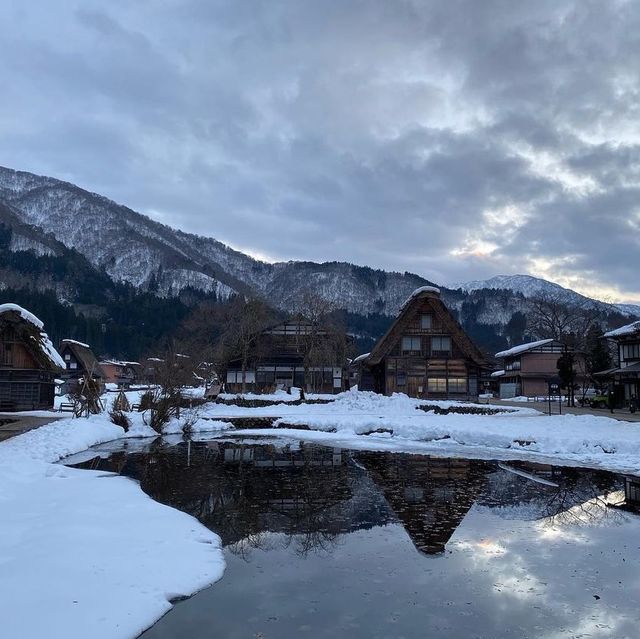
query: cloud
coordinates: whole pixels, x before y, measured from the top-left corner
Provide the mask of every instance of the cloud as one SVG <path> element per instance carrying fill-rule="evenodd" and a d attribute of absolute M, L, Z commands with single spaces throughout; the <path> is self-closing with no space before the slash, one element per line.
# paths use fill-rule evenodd
<path fill-rule="evenodd" d="M 65 178 L 185 230 L 205 234 L 274 259 L 348 260 L 377 267 L 414 271 L 443 283 L 525 271 L 606 295 L 640 300 L 637 272 L 640 254 L 638 192 L 640 185 L 639 83 L 640 9 L 635 3 L 617 0 L 605 4 L 582 0 L 512 3 L 501 0 L 436 2 L 343 0 L 191 1 L 176 3 L 101 1 L 49 3 L 35 0 L 29 3 L 5 3 L 0 10 L 0 66 L 5 92 L 0 108 L 1 164 Z"/>

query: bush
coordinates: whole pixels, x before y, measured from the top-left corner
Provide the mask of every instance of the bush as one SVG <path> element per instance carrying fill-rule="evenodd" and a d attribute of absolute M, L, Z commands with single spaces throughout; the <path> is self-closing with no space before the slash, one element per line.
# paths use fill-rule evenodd
<path fill-rule="evenodd" d="M 131 425 L 130 419 L 122 410 L 112 409 L 109 414 L 111 422 L 115 424 L 122 427 L 126 433 L 128 432 Z"/>

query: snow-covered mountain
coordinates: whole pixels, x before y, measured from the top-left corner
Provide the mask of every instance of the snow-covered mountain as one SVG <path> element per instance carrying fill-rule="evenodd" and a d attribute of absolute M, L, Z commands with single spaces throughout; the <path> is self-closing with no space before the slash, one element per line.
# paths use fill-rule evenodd
<path fill-rule="evenodd" d="M 0 199 L 13 210 L 23 223 L 35 226 L 65 245 L 83 254 L 97 268 L 105 271 L 113 280 L 128 282 L 143 290 L 153 290 L 164 296 L 174 295 L 189 286 L 227 298 L 232 293 L 259 293 L 281 309 L 292 310 L 306 291 L 312 289 L 346 309 L 363 314 L 374 312 L 394 314 L 402 303 L 415 288 L 432 283 L 416 275 L 386 272 L 337 262 L 319 264 L 308 262 L 264 263 L 231 248 L 214 239 L 185 233 L 166 226 L 104 197 L 56 179 L 0 167 Z M 34 251 L 46 249 L 34 245 Z"/>
<path fill-rule="evenodd" d="M 450 285 L 454 289 L 460 289 L 467 292 L 490 289 L 495 290 L 502 289 L 521 294 L 524 298 L 530 298 L 543 296 L 571 305 L 587 307 L 595 307 L 605 311 L 617 310 L 625 315 L 640 315 L 640 305 L 628 304 L 612 304 L 593 299 L 553 282 L 528 275 L 517 274 L 519 275 L 499 275 L 486 280 L 476 280 Z"/>
<path fill-rule="evenodd" d="M 313 291 L 358 316 L 394 316 L 414 289 L 434 283 L 416 274 L 388 272 L 341 262 L 299 262 L 265 263 L 233 249 L 214 239 L 187 233 L 168 227 L 111 200 L 63 181 L 0 167 L 0 223 L 12 231 L 5 249 L 19 257 L 23 251 L 59 259 L 57 265 L 64 276 L 51 279 L 40 257 L 40 272 L 30 274 L 29 288 L 35 290 L 53 290 L 60 301 L 73 303 L 76 290 L 88 291 L 85 282 L 127 282 L 141 291 L 149 291 L 161 297 L 173 297 L 188 287 L 225 298 L 234 293 L 261 295 L 273 306 L 288 312 L 294 311 L 306 292 Z M 513 318 L 526 316 L 530 307 L 528 298 L 545 293 L 559 297 L 568 305 L 594 305 L 614 323 L 622 324 L 620 314 L 635 315 L 636 308 L 620 308 L 587 298 L 553 283 L 529 276 L 498 276 L 486 281 L 470 282 L 442 289 L 444 302 L 454 310 L 465 327 L 496 348 L 503 347 L 507 326 Z M 18 289 L 29 265 L 13 268 L 8 259 L 4 269 L 0 266 L 0 287 Z M 385 320 L 374 319 L 375 331 L 385 330 Z"/>

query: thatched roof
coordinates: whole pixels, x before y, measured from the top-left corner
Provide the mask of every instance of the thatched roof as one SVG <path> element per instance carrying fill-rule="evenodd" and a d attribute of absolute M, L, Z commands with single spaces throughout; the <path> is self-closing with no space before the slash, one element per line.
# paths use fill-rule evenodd
<path fill-rule="evenodd" d="M 35 360 L 44 370 L 56 371 L 65 368 L 64 361 L 54 347 L 46 333 L 42 330 L 44 326 L 42 321 L 30 312 L 16 304 L 7 303 L 0 305 L 0 335 L 9 328 L 13 330 Z"/>
<path fill-rule="evenodd" d="M 452 338 L 467 357 L 474 361 L 478 366 L 486 366 L 485 360 L 479 349 L 468 336 L 446 306 L 441 300 L 439 290 L 434 287 L 422 287 L 415 291 L 401 307 L 399 315 L 382 338 L 378 341 L 366 360 L 366 365 L 377 365 L 393 348 L 402 332 L 418 313 L 423 301 L 428 298 L 431 310 L 440 320 L 447 329 Z"/>
<path fill-rule="evenodd" d="M 72 339 L 62 339 L 59 351 L 64 355 L 65 352 L 70 351 L 81 365 L 83 370 L 95 377 L 105 377 L 104 372 L 100 366 L 98 361 L 89 345 Z"/>

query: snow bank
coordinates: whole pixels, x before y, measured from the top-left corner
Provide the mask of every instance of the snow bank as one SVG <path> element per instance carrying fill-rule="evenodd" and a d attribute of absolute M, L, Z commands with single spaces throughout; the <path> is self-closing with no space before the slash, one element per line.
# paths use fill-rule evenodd
<path fill-rule="evenodd" d="M 206 408 L 206 416 L 218 419 L 236 417 L 277 417 L 273 429 L 250 432 L 317 440 L 317 434 L 296 427 L 306 427 L 322 432 L 324 441 L 337 440 L 344 446 L 378 448 L 382 442 L 386 448 L 389 440 L 401 445 L 403 451 L 414 447 L 424 453 L 426 446 L 437 453 L 455 445 L 457 455 L 465 454 L 464 450 L 482 451 L 485 456 L 494 454 L 506 459 L 543 458 L 548 461 L 592 466 L 627 472 L 640 472 L 640 425 L 592 415 L 562 415 L 548 416 L 530 408 L 510 407 L 509 411 L 491 415 L 458 414 L 454 412 L 444 415 L 417 409 L 420 405 L 429 404 L 443 409 L 468 410 L 472 404 L 411 399 L 399 393 L 389 397 L 367 392 L 340 393 L 331 404 L 282 405 L 259 408 L 245 408 L 212 404 Z M 481 409 L 499 409 L 505 406 L 474 405 Z"/>
<path fill-rule="evenodd" d="M 153 501 L 131 480 L 116 475 L 73 469 L 50 463 L 94 444 L 123 436 L 123 431 L 101 414 L 88 419 L 64 420 L 41 427 L 0 444 L 0 520 L 3 524 L 0 539 L 0 588 L 3 611 L 3 635 L 25 639 L 48 637 L 111 639 L 135 637 L 171 608 L 171 599 L 189 595 L 222 577 L 224 566 L 219 538 L 190 516 Z"/>

